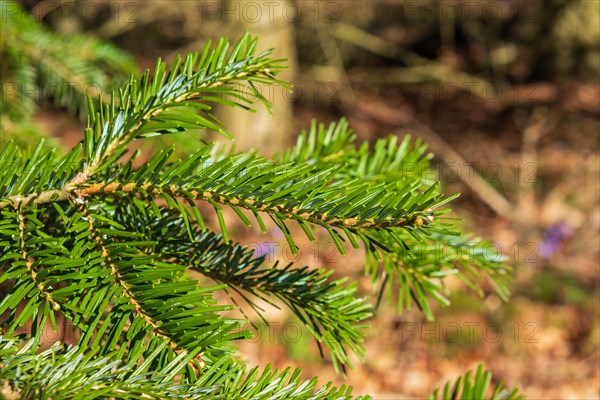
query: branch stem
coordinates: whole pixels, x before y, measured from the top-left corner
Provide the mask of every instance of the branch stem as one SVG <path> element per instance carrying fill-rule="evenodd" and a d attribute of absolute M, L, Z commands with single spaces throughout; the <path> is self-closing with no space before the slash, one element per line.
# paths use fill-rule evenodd
<path fill-rule="evenodd" d="M 350 229 L 384 228 L 426 224 L 432 221 L 432 217 L 424 217 L 398 218 L 386 217 L 383 221 L 372 218 L 339 218 L 314 211 L 298 208 L 286 208 L 282 206 L 262 203 L 253 199 L 221 194 L 213 191 L 202 191 L 192 188 L 183 188 L 175 186 L 168 186 L 164 187 L 146 183 L 142 184 L 130 182 L 114 182 L 110 183 L 96 183 L 79 185 L 75 187 L 67 185 L 61 190 L 53 190 L 37 193 L 33 193 L 26 196 L 13 196 L 0 200 L 0 209 L 11 204 L 45 204 L 55 202 L 66 201 L 73 196 L 89 196 L 106 194 L 145 193 L 149 195 L 159 196 L 164 194 L 175 197 L 187 198 L 191 200 L 211 200 L 215 202 L 236 207 L 242 207 L 255 212 L 265 212 L 286 218 L 334 227 L 344 227 Z"/>

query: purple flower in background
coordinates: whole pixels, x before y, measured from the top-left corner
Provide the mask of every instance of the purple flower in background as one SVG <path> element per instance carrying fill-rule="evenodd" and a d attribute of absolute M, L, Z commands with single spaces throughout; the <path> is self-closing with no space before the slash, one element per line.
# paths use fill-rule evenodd
<path fill-rule="evenodd" d="M 285 237 L 281 230 L 277 228 L 278 229 L 270 229 L 267 233 L 267 237 L 273 240 L 267 241 L 255 242 L 250 245 L 254 247 L 253 248 L 255 257 L 259 257 L 266 256 L 267 260 L 270 262 L 274 261 L 279 244 L 280 239 Z"/>
<path fill-rule="evenodd" d="M 273 244 L 270 242 L 259 242 L 254 244 L 254 253 L 257 258 L 267 255 L 269 256 L 269 261 L 274 255 L 273 248 Z"/>
<path fill-rule="evenodd" d="M 559 223 L 551 226 L 544 232 L 543 236 L 543 240 L 540 246 L 540 258 L 547 259 L 555 253 L 562 249 L 562 244 L 563 240 L 571 236 L 573 232 L 573 228 L 569 224 L 565 223 Z"/>

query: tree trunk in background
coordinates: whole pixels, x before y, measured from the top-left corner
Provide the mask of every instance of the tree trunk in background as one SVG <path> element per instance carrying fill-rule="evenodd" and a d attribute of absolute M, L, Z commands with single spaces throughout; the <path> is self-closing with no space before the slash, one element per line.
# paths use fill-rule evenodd
<path fill-rule="evenodd" d="M 260 149 L 262 154 L 269 155 L 281 150 L 288 143 L 293 127 L 293 105 L 291 100 L 292 96 L 279 87 L 271 88 L 260 87 L 262 95 L 273 102 L 272 116 L 259 101 L 254 105 L 257 113 L 251 113 L 241 109 L 232 109 L 228 107 L 220 107 L 217 111 L 217 116 L 224 124 L 229 132 L 236 138 L 235 145 L 237 150 Z M 290 82 L 294 80 L 296 53 L 294 38 L 293 24 L 287 20 L 284 10 L 291 1 L 287 0 L 273 2 L 269 9 L 264 2 L 248 2 L 240 0 L 226 0 L 222 6 L 226 8 L 224 23 L 239 27 L 238 37 L 243 31 L 248 31 L 254 36 L 259 38 L 258 51 L 274 47 L 272 57 L 278 59 L 287 59 L 286 64 L 288 68 L 284 70 L 278 75 L 279 79 Z M 295 9 L 289 6 L 290 14 Z"/>

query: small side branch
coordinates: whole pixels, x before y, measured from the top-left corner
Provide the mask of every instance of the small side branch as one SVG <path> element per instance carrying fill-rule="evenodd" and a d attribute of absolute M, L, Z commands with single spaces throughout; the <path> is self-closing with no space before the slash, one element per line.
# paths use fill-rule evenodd
<path fill-rule="evenodd" d="M 110 269 L 115 281 L 122 289 L 124 294 L 129 298 L 130 302 L 135 308 L 136 311 L 152 329 L 155 334 L 160 337 L 169 340 L 171 348 L 178 352 L 182 350 L 177 343 L 172 340 L 143 308 L 137 300 L 135 295 L 121 274 L 116 263 L 104 242 L 100 233 L 95 225 L 94 220 L 87 207 L 87 202 L 81 191 L 78 191 L 71 196 L 78 210 L 82 213 L 83 217 L 89 223 L 89 230 L 97 246 L 101 251 L 103 257 Z M 201 367 L 205 365 L 201 358 L 202 353 L 194 357 Z"/>
<path fill-rule="evenodd" d="M 31 194 L 27 196 L 12 196 L 0 201 L 0 209 L 11 203 L 20 202 L 25 205 L 30 204 L 45 204 L 55 202 L 65 201 L 74 196 L 81 199 L 86 196 L 106 194 L 133 193 L 145 193 L 156 196 L 164 194 L 174 197 L 190 198 L 194 200 L 210 200 L 219 203 L 238 207 L 242 207 L 255 212 L 263 212 L 273 214 L 280 217 L 334 227 L 341 227 L 349 229 L 360 229 L 397 227 L 429 224 L 433 219 L 433 215 L 425 217 L 416 216 L 412 218 L 397 218 L 387 217 L 383 220 L 378 220 L 374 218 L 338 218 L 316 212 L 311 212 L 297 208 L 287 208 L 282 206 L 262 203 L 258 201 L 237 196 L 225 195 L 212 191 L 201 191 L 190 188 L 182 188 L 175 186 L 164 187 L 150 184 L 141 184 L 126 182 L 113 182 L 108 184 L 104 183 L 99 183 L 80 185 L 78 189 L 72 188 L 68 184 L 63 190 L 54 190 Z"/>
<path fill-rule="evenodd" d="M 157 335 L 169 339 L 166 335 L 162 334 L 159 327 L 144 311 L 139 303 L 135 299 L 134 295 L 127 284 L 123 279 L 114 261 L 110 255 L 109 251 L 105 245 L 99 232 L 96 228 L 94 223 L 94 219 L 88 211 L 86 200 L 79 193 L 73 196 L 73 200 L 76 205 L 78 210 L 82 213 L 83 217 L 89 224 L 89 230 L 97 246 L 102 251 L 102 256 L 111 270 L 117 284 L 122 288 L 124 293 L 126 294 L 137 311 L 153 329 Z"/>
<path fill-rule="evenodd" d="M 25 265 L 28 272 L 37 289 L 46 299 L 54 311 L 59 311 L 61 308 L 60 304 L 51 297 L 51 292 L 47 291 L 43 283 L 37 277 L 37 273 L 33 267 L 33 262 L 28 253 L 26 241 L 26 231 L 25 216 L 19 203 L 15 208 L 17 215 L 19 235 L 21 255 L 26 264 Z"/>

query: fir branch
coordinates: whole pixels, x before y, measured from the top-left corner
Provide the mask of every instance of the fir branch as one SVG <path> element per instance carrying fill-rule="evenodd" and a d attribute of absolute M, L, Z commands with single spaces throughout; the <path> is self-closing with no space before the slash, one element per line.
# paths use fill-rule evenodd
<path fill-rule="evenodd" d="M 429 161 L 433 158 L 433 154 L 426 153 L 427 145 L 421 143 L 419 139 L 413 142 L 410 135 L 406 135 L 399 144 L 396 135 L 378 139 L 372 147 L 366 141 L 357 149 L 355 144 L 357 136 L 349 127 L 346 119 L 342 118 L 337 122 L 332 122 L 327 126 L 313 121 L 309 130 L 303 130 L 298 137 L 294 147 L 286 151 L 279 157 L 274 158 L 279 162 L 292 162 L 297 165 L 326 163 L 345 164 L 345 168 L 341 169 L 335 179 L 343 181 L 359 178 L 360 180 L 389 182 L 411 178 L 417 178 L 421 180 L 423 189 L 428 188 L 436 182 L 436 176 L 429 168 Z"/>
<path fill-rule="evenodd" d="M 3 362 L 0 366 L 0 381 L 8 385 L 14 393 L 18 393 L 21 398 L 32 398 L 49 399 L 53 398 L 70 399 L 107 398 L 128 399 L 162 399 L 167 398 L 204 399 L 211 389 L 188 383 L 184 380 L 169 380 L 170 370 L 182 371 L 187 363 L 185 358 L 158 371 L 152 371 L 148 368 L 168 342 L 164 342 L 156 351 L 146 353 L 145 360 L 122 362 L 112 353 L 102 356 L 93 353 L 84 354 L 81 348 L 76 346 L 65 349 L 59 343 L 55 343 L 51 348 L 40 353 L 36 353 L 36 345 L 34 341 L 29 342 L 15 353 L 12 348 L 17 341 L 0 336 L 0 355 Z"/>
<path fill-rule="evenodd" d="M 179 265 L 162 263 L 155 260 L 156 256 L 148 255 L 139 247 L 154 244 L 147 241 L 132 242 L 131 238 L 137 237 L 136 233 L 123 230 L 115 230 L 114 225 L 120 225 L 114 222 L 105 228 L 97 227 L 98 223 L 112 221 L 108 216 L 90 213 L 87 208 L 87 201 L 79 197 L 72 199 L 80 211 L 83 219 L 88 223 L 91 236 L 101 251 L 101 257 L 110 269 L 112 277 L 136 312 L 159 338 L 166 338 L 176 353 L 186 350 L 191 353 L 196 352 L 194 359 L 200 368 L 204 368 L 203 351 L 212 347 L 219 342 L 247 337 L 247 332 L 230 333 L 241 325 L 240 321 L 220 318 L 216 313 L 231 308 L 212 305 L 206 293 L 219 287 L 199 289 L 196 281 L 189 279 L 184 273 L 186 268 Z M 124 311 L 117 307 L 116 312 Z M 171 294 L 162 301 L 166 294 Z"/>
<path fill-rule="evenodd" d="M 120 272 L 118 267 L 102 237 L 95 225 L 94 218 L 89 212 L 87 207 L 87 203 L 83 196 L 79 195 L 71 199 L 81 214 L 81 218 L 88 223 L 91 237 L 96 243 L 96 245 L 101 252 L 101 256 L 105 261 L 111 272 L 117 285 L 120 286 L 124 294 L 128 297 L 130 302 L 134 307 L 137 313 L 151 326 L 154 333 L 160 337 L 170 340 L 168 335 L 163 332 L 158 325 L 145 311 L 137 300 L 135 295 L 132 291 Z M 177 347 L 176 342 L 170 342 L 173 348 Z"/>
<path fill-rule="evenodd" d="M 144 357 L 124 362 L 119 359 L 117 351 L 102 355 L 91 353 L 84 354 L 83 349 L 76 346 L 66 349 L 58 343 L 38 354 L 35 341 L 29 341 L 20 350 L 14 337 L 0 337 L 0 380 L 22 398 L 63 399 L 83 400 L 91 398 L 144 399 L 184 398 L 189 399 L 243 399 L 250 398 L 258 400 L 276 399 L 295 399 L 308 398 L 316 400 L 349 400 L 353 398 L 351 388 L 344 386 L 337 388 L 328 383 L 319 387 L 316 379 L 301 381 L 299 370 L 273 370 L 268 365 L 261 373 L 257 367 L 246 373 L 245 368 L 229 357 L 224 357 L 202 374 L 199 379 L 192 381 L 175 377 L 185 370 L 189 357 L 180 357 L 155 370 L 151 369 L 152 364 L 159 360 L 168 342 L 164 341 L 156 348 L 146 353 Z M 358 396 L 355 400 L 369 400 L 368 396 Z M 5 390 L 0 386 L 0 395 Z"/>
<path fill-rule="evenodd" d="M 19 236 L 20 248 L 22 255 L 22 259 L 25 264 L 26 269 L 32 280 L 36 288 L 51 306 L 54 311 L 58 311 L 62 308 L 57 301 L 53 299 L 51 293 L 46 290 L 45 286 L 37 277 L 37 273 L 33 267 L 33 262 L 28 253 L 27 248 L 26 230 L 25 221 L 26 217 L 22 210 L 21 204 L 15 210 L 17 221 Z"/>
<path fill-rule="evenodd" d="M 215 190 L 200 191 L 192 187 L 180 187 L 173 185 L 166 187 L 147 183 L 141 184 L 134 182 L 112 182 L 107 184 L 103 183 L 83 184 L 75 188 L 32 193 L 24 197 L 17 195 L 6 197 L 0 207 L 5 207 L 9 204 L 20 203 L 26 205 L 34 204 L 39 205 L 68 200 L 71 196 L 76 195 L 81 198 L 89 196 L 110 195 L 122 195 L 132 193 L 141 193 L 156 196 L 166 194 L 173 197 L 179 197 L 194 200 L 212 200 L 217 203 L 245 208 L 249 210 L 275 214 L 280 217 L 319 224 L 324 223 L 333 227 L 344 227 L 354 229 L 365 229 L 369 228 L 378 229 L 426 224 L 433 219 L 416 216 L 407 219 L 400 217 L 388 217 L 384 220 L 373 218 L 360 218 L 356 217 L 340 218 L 306 208 L 294 207 L 286 208 L 279 205 L 267 204 L 240 196 L 225 195 Z"/>
<path fill-rule="evenodd" d="M 357 325 L 370 316 L 370 306 L 361 299 L 356 297 L 356 284 L 344 286 L 345 279 L 333 281 L 329 278 L 333 272 L 324 269 L 312 270 L 307 267 L 294 268 L 292 262 L 280 269 L 277 263 L 270 267 L 264 267 L 265 257 L 257 257 L 248 248 L 235 244 L 225 244 L 220 236 L 208 231 L 194 230 L 192 242 L 185 232 L 185 223 L 181 217 L 177 217 L 172 213 L 165 213 L 161 218 L 154 221 L 147 221 L 141 226 L 148 227 L 144 231 L 148 238 L 161 243 L 161 254 L 166 259 L 171 259 L 205 275 L 220 283 L 224 283 L 241 295 L 256 312 L 264 319 L 259 309 L 250 298 L 241 292 L 253 295 L 272 304 L 268 296 L 273 296 L 283 301 L 300 319 L 315 337 L 318 344 L 324 343 L 331 351 L 336 369 L 339 362 L 344 367 L 351 364 L 344 346 L 361 356 L 363 351 L 361 345 L 364 335 L 363 326 Z M 146 218 L 129 206 L 126 211 L 121 211 L 122 215 L 135 215 L 142 220 Z"/>
<path fill-rule="evenodd" d="M 86 135 L 85 152 L 86 166 L 71 182 L 72 187 L 87 181 L 104 160 L 110 159 L 112 155 L 132 140 L 139 138 L 191 129 L 211 128 L 229 136 L 208 111 L 212 108 L 206 103 L 220 103 L 247 108 L 254 99 L 238 85 L 244 82 L 251 84 L 257 82 L 269 85 L 288 85 L 274 78 L 274 74 L 283 68 L 280 60 L 273 60 L 268 58 L 270 50 L 254 57 L 255 41 L 247 33 L 237 42 L 232 50 L 228 53 L 229 43 L 225 40 L 220 40 L 213 50 L 209 41 L 202 53 L 191 53 L 182 61 L 177 57 L 168 72 L 164 62 L 158 60 L 152 79 L 147 71 L 139 83 L 132 79 L 119 93 L 118 101 L 113 97 L 110 104 L 100 108 L 97 112 L 91 112 Z M 161 114 L 169 114 L 169 118 L 161 120 Z M 202 111 L 204 116 L 195 112 Z M 260 94 L 254 90 L 254 94 Z"/>
<path fill-rule="evenodd" d="M 216 365 L 199 379 L 198 384 L 216 383 L 218 388 L 211 395 L 211 400 L 244 399 L 283 399 L 287 400 L 294 399 L 335 400 L 350 400 L 354 398 L 351 387 L 342 386 L 337 388 L 328 383 L 318 388 L 316 378 L 304 381 L 300 379 L 301 371 L 297 369 L 292 371 L 289 367 L 282 371 L 271 369 L 270 364 L 261 373 L 258 367 L 251 369 L 245 376 L 245 370 L 239 367 L 232 373 L 226 375 L 224 380 Z M 358 396 L 355 400 L 371 400 L 371 396 Z M 217 365 L 222 371 L 225 365 Z"/>
<path fill-rule="evenodd" d="M 506 389 L 502 380 L 497 383 L 493 388 L 489 388 L 492 378 L 491 372 L 484 370 L 483 365 L 479 364 L 473 377 L 471 370 L 459 377 L 453 382 L 447 382 L 444 386 L 441 392 L 438 388 L 429 396 L 428 400 L 464 400 L 477 399 L 504 400 L 523 400 L 524 398 L 516 388 L 511 391 Z M 489 389 L 493 389 L 491 395 Z"/>
<path fill-rule="evenodd" d="M 392 233 L 398 240 L 390 245 L 391 251 L 382 255 L 381 259 L 367 257 L 366 272 L 370 275 L 380 302 L 386 292 L 389 300 L 394 296 L 400 315 L 406 309 L 411 309 L 413 303 L 424 313 L 429 321 L 435 317 L 428 301 L 433 300 L 443 306 L 449 305 L 448 291 L 442 283 L 449 276 L 453 276 L 462 281 L 483 298 L 483 284 L 487 281 L 501 299 L 505 301 L 509 298 L 508 280 L 512 269 L 505 264 L 505 259 L 491 243 L 472 237 L 469 233 L 449 235 L 432 229 L 428 236 L 417 239 L 406 232 L 395 228 Z M 376 232 L 372 235 L 380 240 L 386 240 L 387 233 Z"/>

